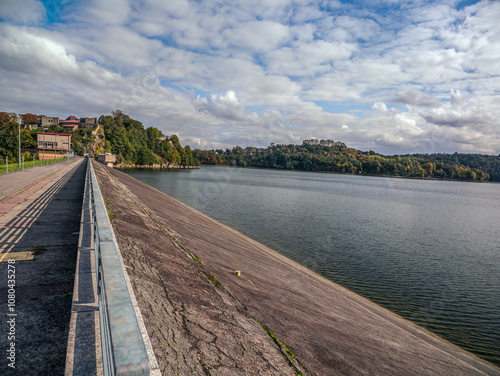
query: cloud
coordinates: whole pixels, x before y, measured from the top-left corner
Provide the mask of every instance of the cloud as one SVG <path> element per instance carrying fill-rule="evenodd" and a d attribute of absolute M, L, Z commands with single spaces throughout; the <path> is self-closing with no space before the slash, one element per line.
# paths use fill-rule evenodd
<path fill-rule="evenodd" d="M 33 84 L 39 81 L 55 78 L 55 83 L 59 80 L 68 80 L 68 84 L 73 83 L 76 89 L 77 83 L 84 83 L 90 86 L 98 87 L 120 76 L 101 67 L 92 61 L 78 61 L 74 55 L 68 53 L 63 45 L 58 43 L 42 33 L 36 33 L 35 30 L 17 28 L 6 25 L 0 25 L 0 32 L 6 37 L 0 40 L 0 69 L 13 74 L 29 75 Z"/>
<path fill-rule="evenodd" d="M 270 52 L 265 55 L 264 59 L 267 63 L 267 67 L 269 72 L 277 74 L 284 74 L 294 76 L 308 76 L 331 71 L 332 65 L 337 60 L 344 60 L 349 58 L 357 48 L 354 44 L 346 43 L 334 43 L 316 40 L 309 43 L 302 43 L 295 47 L 286 47 Z"/>
<path fill-rule="evenodd" d="M 393 116 L 397 124 L 397 129 L 400 133 L 405 135 L 407 138 L 411 138 L 412 136 L 416 136 L 420 135 L 424 133 L 423 129 L 418 126 L 418 115 L 410 113 L 400 113 Z"/>
<path fill-rule="evenodd" d="M 209 98 L 203 98 L 199 96 L 196 99 L 195 107 L 201 112 L 211 113 L 215 117 L 234 121 L 241 120 L 245 118 L 243 111 L 244 107 L 238 100 L 234 91 L 229 90 L 223 94 L 217 95 L 213 95 Z"/>
<path fill-rule="evenodd" d="M 83 23 L 87 23 L 94 26 L 105 25 L 123 25 L 132 15 L 132 6 L 133 2 L 128 0 L 108 0 L 104 1 L 96 0 L 89 0 L 91 1 L 72 4 L 69 5 L 70 13 L 66 15 L 66 19 Z"/>
<path fill-rule="evenodd" d="M 384 112 L 388 111 L 388 109 L 385 103 L 380 101 L 376 101 L 372 107 L 372 110 Z"/>
<path fill-rule="evenodd" d="M 124 26 L 108 26 L 106 27 L 89 31 L 88 34 L 92 39 L 84 42 L 87 46 L 87 51 L 93 59 L 98 60 L 103 64 L 107 66 L 112 66 L 118 69 L 125 71 L 143 67 L 149 67 L 157 61 L 163 49 L 161 41 L 149 39 Z"/>
<path fill-rule="evenodd" d="M 452 107 L 456 107 L 465 104 L 466 102 L 465 98 L 462 97 L 460 90 L 453 90 L 452 88 L 451 93 L 451 103 Z"/>
<path fill-rule="evenodd" d="M 252 51 L 269 51 L 288 41 L 290 37 L 290 31 L 288 26 L 276 22 L 266 21 L 250 21 L 225 30 L 222 33 L 228 43 L 233 46 L 238 48 L 249 49 Z"/>
<path fill-rule="evenodd" d="M 434 110 L 422 116 L 430 123 L 441 126 L 458 127 L 467 127 L 478 128 L 486 126 L 493 126 L 495 123 L 497 118 L 492 114 L 479 111 L 475 108 L 468 110 L 446 110 L 442 108 Z"/>
<path fill-rule="evenodd" d="M 18 0 L 14 1 L 0 1 L 0 19 L 17 23 L 19 22 L 30 25 L 38 25 L 45 17 L 46 11 L 42 2 L 35 0 Z"/>
<path fill-rule="evenodd" d="M 408 105 L 422 107 L 429 107 L 436 108 L 441 106 L 440 102 L 432 98 L 428 95 L 420 92 L 416 90 L 410 90 L 403 92 L 399 92 L 396 97 L 392 100 L 397 103 L 402 103 Z"/>

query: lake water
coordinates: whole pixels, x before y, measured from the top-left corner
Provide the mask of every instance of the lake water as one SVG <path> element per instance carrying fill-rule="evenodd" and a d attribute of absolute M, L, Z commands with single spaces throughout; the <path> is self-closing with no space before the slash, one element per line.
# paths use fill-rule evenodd
<path fill-rule="evenodd" d="M 484 184 L 460 182 L 400 179 L 290 171 L 217 167 L 203 167 L 198 170 L 155 171 L 151 170 L 123 170 L 128 174 L 144 182 L 281 253 L 333 281 L 387 308 L 493 363 L 500 365 L 500 244 L 499 239 L 500 217 L 500 184 Z"/>

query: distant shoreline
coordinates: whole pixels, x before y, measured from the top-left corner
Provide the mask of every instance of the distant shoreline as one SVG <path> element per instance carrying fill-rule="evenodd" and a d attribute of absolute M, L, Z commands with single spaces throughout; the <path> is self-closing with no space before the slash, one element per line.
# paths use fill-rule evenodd
<path fill-rule="evenodd" d="M 346 173 L 331 171 L 315 171 L 309 170 L 291 169 L 271 168 L 267 167 L 245 166 L 235 166 L 219 164 L 218 165 L 206 164 L 202 164 L 198 167 L 226 167 L 230 168 L 253 169 L 271 170 L 286 171 L 290 171 L 310 173 L 321 173 L 343 175 L 355 176 L 364 177 L 362 176 L 371 177 L 394 178 L 400 179 L 421 180 L 442 181 L 455 182 L 478 183 L 484 184 L 485 183 L 498 184 L 500 182 L 490 181 L 476 181 L 472 180 L 450 179 L 446 179 L 430 177 L 412 177 L 397 175 L 370 174 L 366 173 L 358 174 L 350 173 Z"/>
<path fill-rule="evenodd" d="M 201 167 L 199 166 L 193 166 L 171 165 L 133 165 L 125 164 L 127 165 L 121 164 L 123 165 L 117 165 L 113 167 L 120 170 L 125 169 L 132 169 L 136 168 L 143 169 L 193 169 L 198 169 Z"/>

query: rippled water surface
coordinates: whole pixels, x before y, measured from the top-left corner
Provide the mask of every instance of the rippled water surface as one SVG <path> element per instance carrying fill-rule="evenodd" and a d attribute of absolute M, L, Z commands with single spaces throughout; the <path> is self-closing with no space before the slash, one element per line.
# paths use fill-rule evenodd
<path fill-rule="evenodd" d="M 221 222 L 232 227 L 337 283 L 423 326 L 454 343 L 500 366 L 500 184 L 481 184 L 458 182 L 401 179 L 273 170 L 203 167 L 198 170 L 164 171 L 140 170 L 124 170 L 129 174 Z"/>

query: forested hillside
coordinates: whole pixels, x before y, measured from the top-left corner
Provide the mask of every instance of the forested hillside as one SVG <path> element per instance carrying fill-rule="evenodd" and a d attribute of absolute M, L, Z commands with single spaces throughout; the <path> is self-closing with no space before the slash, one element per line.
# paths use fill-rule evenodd
<path fill-rule="evenodd" d="M 176 134 L 169 137 L 162 134 L 157 128 L 153 127 L 144 128 L 141 122 L 135 120 L 124 114 L 120 111 L 116 111 L 109 115 L 100 117 L 99 122 L 103 127 L 106 144 L 106 149 L 117 156 L 117 163 L 141 165 L 166 164 L 170 165 L 193 166 L 199 165 L 199 161 L 193 157 L 191 149 L 188 145 L 182 147 Z"/>
<path fill-rule="evenodd" d="M 348 147 L 343 143 L 329 140 L 307 140 L 301 145 L 272 145 L 267 148 L 241 147 L 223 150 L 203 150 L 195 149 L 193 153 L 199 159 L 202 164 L 213 165 L 245 166 L 254 167 L 334 172 L 356 174 L 365 174 L 410 177 L 471 180 L 469 181 L 500 181 L 500 156 L 491 156 L 476 154 L 419 154 L 386 156 L 370 151 L 366 152 Z"/>

